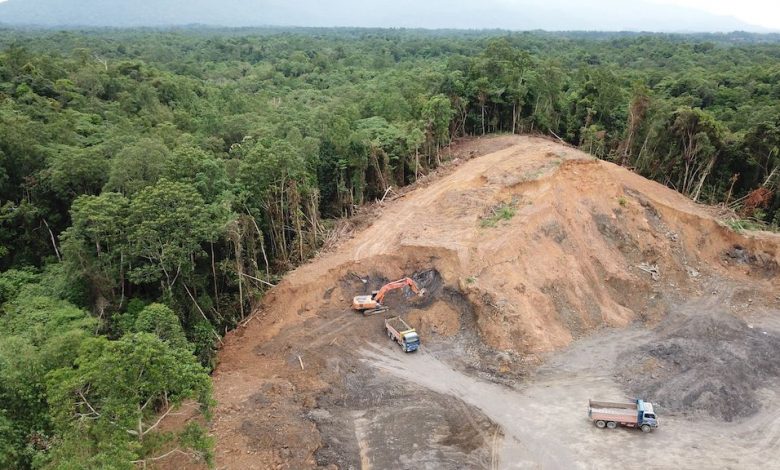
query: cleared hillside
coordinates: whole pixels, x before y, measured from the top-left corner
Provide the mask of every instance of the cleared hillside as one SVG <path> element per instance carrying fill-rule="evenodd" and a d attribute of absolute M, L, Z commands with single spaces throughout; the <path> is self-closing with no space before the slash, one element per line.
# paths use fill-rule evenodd
<path fill-rule="evenodd" d="M 505 137 L 471 144 L 476 148 L 506 148 L 460 163 L 450 173 L 378 207 L 370 225 L 334 249 L 288 275 L 266 298 L 250 322 L 227 337 L 214 378 L 218 407 L 213 429 L 218 445 L 218 466 L 237 468 L 300 468 L 332 465 L 389 468 L 418 453 L 418 461 L 447 468 L 447 461 L 489 466 L 513 459 L 549 466 L 583 461 L 582 448 L 562 450 L 557 461 L 547 461 L 516 443 L 525 439 L 491 409 L 491 400 L 510 399 L 520 385 L 539 383 L 538 368 L 555 351 L 592 342 L 601 335 L 624 335 L 605 351 L 593 351 L 569 366 L 587 361 L 584 371 L 607 376 L 593 391 L 628 391 L 611 377 L 616 354 L 659 339 L 653 332 L 692 299 L 715 296 L 724 310 L 750 301 L 746 307 L 729 312 L 739 318 L 768 312 L 777 316 L 775 295 L 780 291 L 780 240 L 773 234 L 740 235 L 723 226 L 703 207 L 667 188 L 574 149 L 536 137 Z M 428 291 L 419 301 L 396 291 L 387 298 L 392 314 L 403 314 L 422 333 L 422 354 L 405 356 L 383 337 L 381 316 L 365 317 L 350 310 L 350 297 L 378 288 L 383 282 L 409 274 Z M 492 382 L 486 393 L 499 395 L 479 401 L 463 390 Z M 583 374 L 566 375 L 567 387 L 589 387 L 591 383 L 573 380 Z M 403 419 L 425 422 L 415 431 L 403 430 Z M 776 378 L 773 371 L 755 379 L 754 389 Z M 545 410 L 543 395 L 533 405 Z M 691 315 L 711 313 L 689 308 Z M 769 348 L 778 343 L 768 333 Z M 419 380 L 408 373 L 418 367 Z M 407 410 L 402 418 L 390 411 Z M 748 367 L 744 359 L 733 367 Z"/>

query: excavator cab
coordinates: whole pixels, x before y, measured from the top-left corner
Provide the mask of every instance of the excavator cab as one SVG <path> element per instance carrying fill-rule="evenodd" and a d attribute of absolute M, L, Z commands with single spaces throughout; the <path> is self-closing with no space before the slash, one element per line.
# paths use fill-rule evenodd
<path fill-rule="evenodd" d="M 365 315 L 370 315 L 384 311 L 388 310 L 388 307 L 382 305 L 375 300 L 375 295 L 361 295 L 353 297 L 353 309 L 360 311 Z"/>

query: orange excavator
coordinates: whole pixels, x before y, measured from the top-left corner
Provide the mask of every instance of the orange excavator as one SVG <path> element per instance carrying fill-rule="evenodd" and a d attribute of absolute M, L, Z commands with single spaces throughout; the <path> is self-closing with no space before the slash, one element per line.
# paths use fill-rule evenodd
<path fill-rule="evenodd" d="M 388 310 L 389 307 L 383 305 L 382 302 L 386 294 L 391 291 L 396 289 L 400 289 L 408 286 L 417 296 L 421 296 L 425 294 L 425 289 L 420 289 L 413 279 L 407 277 L 396 281 L 391 282 L 381 287 L 380 291 L 376 291 L 369 295 L 361 295 L 353 297 L 353 309 L 360 311 L 365 315 L 371 315 Z"/>

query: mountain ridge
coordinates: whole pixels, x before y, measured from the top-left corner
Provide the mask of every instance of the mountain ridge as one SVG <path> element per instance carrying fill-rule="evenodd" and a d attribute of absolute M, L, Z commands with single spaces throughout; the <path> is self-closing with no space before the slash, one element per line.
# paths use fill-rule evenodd
<path fill-rule="evenodd" d="M 487 0 L 478 6 L 461 0 L 432 0 L 422 3 L 411 0 L 381 0 L 369 3 L 356 3 L 352 0 L 333 0 L 326 8 L 314 0 L 283 1 L 277 0 L 225 0 L 217 3 L 212 0 L 110 0 L 8 0 L 0 4 L 0 24 L 53 27 L 63 26 L 108 27 L 169 26 L 193 25 L 218 26 L 388 27 L 442 29 L 468 29 L 630 31 L 685 32 L 725 32 L 736 31 L 767 32 L 771 30 L 749 24 L 732 17 L 715 15 L 688 8 L 637 2 L 628 3 L 617 0 L 596 0 L 585 5 L 567 0 L 551 0 L 542 5 L 526 0 L 511 2 L 504 0 Z"/>

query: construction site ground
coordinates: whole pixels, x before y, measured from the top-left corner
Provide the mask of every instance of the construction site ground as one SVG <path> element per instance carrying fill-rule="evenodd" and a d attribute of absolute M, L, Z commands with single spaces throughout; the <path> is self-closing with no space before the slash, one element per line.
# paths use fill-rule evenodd
<path fill-rule="evenodd" d="M 412 188 L 368 209 L 341 232 L 344 239 L 289 275 L 263 299 L 251 319 L 226 337 L 214 379 L 217 406 L 210 428 L 216 440 L 216 467 L 233 469 L 299 469 L 628 468 L 764 468 L 776 459 L 780 432 L 780 286 L 780 237 L 770 233 L 736 233 L 718 221 L 714 211 L 629 171 L 554 142 L 536 137 L 505 136 L 470 141 L 455 148 L 453 161 Z M 588 398 L 615 401 L 637 396 L 657 404 L 661 427 L 647 435 L 632 429 L 598 430 L 587 418 Z M 408 275 L 427 291 L 421 299 L 402 289 L 386 296 L 387 313 L 366 317 L 350 309 L 352 297 Z M 420 332 L 422 348 L 407 355 L 384 334 L 383 318 L 399 314 Z"/>

